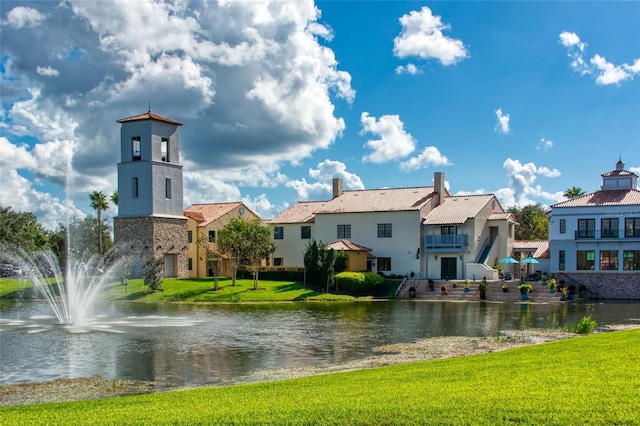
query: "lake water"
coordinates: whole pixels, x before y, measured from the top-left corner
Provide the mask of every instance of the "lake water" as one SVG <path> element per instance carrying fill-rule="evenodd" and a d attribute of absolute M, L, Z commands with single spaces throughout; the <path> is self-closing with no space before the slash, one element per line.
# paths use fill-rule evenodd
<path fill-rule="evenodd" d="M 101 312 L 90 332 L 70 332 L 56 325 L 46 302 L 0 301 L 0 384 L 95 376 L 106 378 L 155 381 L 161 387 L 217 383 L 263 370 L 292 367 L 322 367 L 364 358 L 375 353 L 375 347 L 390 343 L 413 342 L 417 339 L 438 336 L 498 336 L 500 331 L 528 327 L 541 328 L 576 323 L 585 315 L 590 315 L 601 325 L 640 324 L 640 304 L 618 302 L 558 304 L 523 304 L 390 301 L 386 302 L 359 302 L 201 305 L 118 303 L 99 306 Z"/>

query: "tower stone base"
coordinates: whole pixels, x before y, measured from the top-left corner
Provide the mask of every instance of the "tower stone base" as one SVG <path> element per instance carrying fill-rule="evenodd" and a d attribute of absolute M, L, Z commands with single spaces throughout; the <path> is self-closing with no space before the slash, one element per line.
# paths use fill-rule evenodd
<path fill-rule="evenodd" d="M 115 217 L 114 222 L 114 242 L 117 248 L 128 255 L 137 257 L 143 261 L 150 256 L 165 259 L 165 277 L 188 278 L 187 225 L 187 219 L 162 217 Z"/>

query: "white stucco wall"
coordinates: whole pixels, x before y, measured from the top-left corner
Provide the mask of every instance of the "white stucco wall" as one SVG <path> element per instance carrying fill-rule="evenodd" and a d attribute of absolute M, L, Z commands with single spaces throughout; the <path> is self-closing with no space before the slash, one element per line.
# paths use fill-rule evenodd
<path fill-rule="evenodd" d="M 304 266 L 304 252 L 308 243 L 315 238 L 315 227 L 313 223 L 297 223 L 293 224 L 281 224 L 273 225 L 272 228 L 279 226 L 283 227 L 283 239 L 274 239 L 275 251 L 272 258 L 283 258 L 283 266 Z M 311 226 L 311 239 L 301 239 L 301 226 Z"/>

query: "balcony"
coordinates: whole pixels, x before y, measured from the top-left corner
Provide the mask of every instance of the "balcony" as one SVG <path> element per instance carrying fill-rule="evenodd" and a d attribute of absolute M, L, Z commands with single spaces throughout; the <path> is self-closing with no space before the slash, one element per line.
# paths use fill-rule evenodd
<path fill-rule="evenodd" d="M 427 249 L 440 248 L 460 248 L 468 246 L 468 234 L 451 234 L 449 235 L 427 235 L 425 238 L 425 246 Z"/>
<path fill-rule="evenodd" d="M 613 230 L 589 230 L 575 231 L 575 240 L 617 240 L 621 239 L 628 240 L 640 240 L 640 233 L 635 233 L 638 235 L 633 235 L 629 236 L 625 235 L 625 229 L 621 229 L 617 230 L 615 229 Z"/>

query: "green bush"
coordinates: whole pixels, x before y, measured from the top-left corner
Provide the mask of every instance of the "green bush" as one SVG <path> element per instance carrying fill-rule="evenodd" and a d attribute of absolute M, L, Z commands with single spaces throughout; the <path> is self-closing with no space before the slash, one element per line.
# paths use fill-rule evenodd
<path fill-rule="evenodd" d="M 591 316 L 585 316 L 576 324 L 571 324 L 564 327 L 567 331 L 579 334 L 587 334 L 592 332 L 597 326 L 597 322 L 592 319 Z"/>
<path fill-rule="evenodd" d="M 365 294 L 378 293 L 384 286 L 384 278 L 375 273 L 369 272 L 342 272 L 336 275 L 337 282 L 340 290 L 350 293 L 357 294 Z"/>

